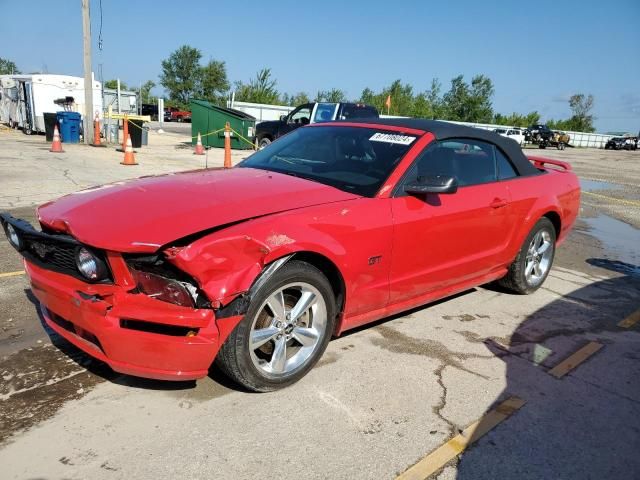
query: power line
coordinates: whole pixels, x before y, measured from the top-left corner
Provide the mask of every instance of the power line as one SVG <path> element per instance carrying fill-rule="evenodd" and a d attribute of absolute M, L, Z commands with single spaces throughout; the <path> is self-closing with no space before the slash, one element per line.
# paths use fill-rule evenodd
<path fill-rule="evenodd" d="M 102 31 L 103 21 L 102 0 L 99 0 L 100 18 L 100 24 L 98 40 L 98 48 L 101 52 L 103 49 L 103 44 Z"/>

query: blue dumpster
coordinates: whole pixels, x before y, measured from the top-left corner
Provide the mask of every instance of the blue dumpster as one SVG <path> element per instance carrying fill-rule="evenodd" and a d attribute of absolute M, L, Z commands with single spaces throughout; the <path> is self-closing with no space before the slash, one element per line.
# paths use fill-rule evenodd
<path fill-rule="evenodd" d="M 60 127 L 60 133 L 62 142 L 69 143 L 79 143 L 81 116 L 78 112 L 60 111 L 55 114 Z"/>

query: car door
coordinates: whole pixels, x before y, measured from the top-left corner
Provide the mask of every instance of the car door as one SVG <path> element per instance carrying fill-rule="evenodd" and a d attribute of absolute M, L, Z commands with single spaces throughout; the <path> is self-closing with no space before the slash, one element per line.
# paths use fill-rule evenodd
<path fill-rule="evenodd" d="M 417 159 L 397 187 L 391 200 L 394 226 L 392 260 L 390 276 L 390 302 L 395 303 L 447 288 L 474 278 L 478 278 L 496 269 L 509 241 L 509 190 L 503 183 L 497 181 L 495 145 L 477 140 L 455 139 L 431 144 Z M 457 192 L 450 194 L 437 194 L 409 195 L 404 192 L 403 185 L 421 176 L 444 175 L 456 177 L 459 185 Z"/>
<path fill-rule="evenodd" d="M 282 122 L 279 127 L 278 136 L 283 135 L 301 126 L 309 124 L 312 117 L 312 111 L 314 104 L 311 103 L 302 105 L 293 110 L 286 118 L 285 122 Z"/>

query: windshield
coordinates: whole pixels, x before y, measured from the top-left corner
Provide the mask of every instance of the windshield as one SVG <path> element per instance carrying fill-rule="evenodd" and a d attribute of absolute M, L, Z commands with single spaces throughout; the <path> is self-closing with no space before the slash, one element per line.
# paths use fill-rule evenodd
<path fill-rule="evenodd" d="M 369 128 L 324 126 L 309 128 L 300 128 L 281 138 L 239 163 L 237 167 L 249 167 L 287 174 L 315 181 L 347 192 L 369 197 L 373 197 L 418 137 L 410 135 Z"/>

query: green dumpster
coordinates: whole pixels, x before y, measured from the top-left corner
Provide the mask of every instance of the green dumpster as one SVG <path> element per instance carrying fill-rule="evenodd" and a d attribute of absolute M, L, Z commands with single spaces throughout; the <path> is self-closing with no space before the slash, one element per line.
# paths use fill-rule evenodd
<path fill-rule="evenodd" d="M 229 122 L 230 126 L 235 132 L 231 131 L 231 149 L 250 149 L 254 147 L 250 143 L 255 133 L 255 117 L 237 110 L 217 106 L 207 101 L 201 100 L 191 100 L 190 105 L 192 116 L 192 144 L 196 144 L 198 132 L 202 137 L 203 146 L 224 148 L 224 131 L 210 133 L 224 128 L 226 122 Z M 239 133 L 244 139 L 240 138 Z"/>

